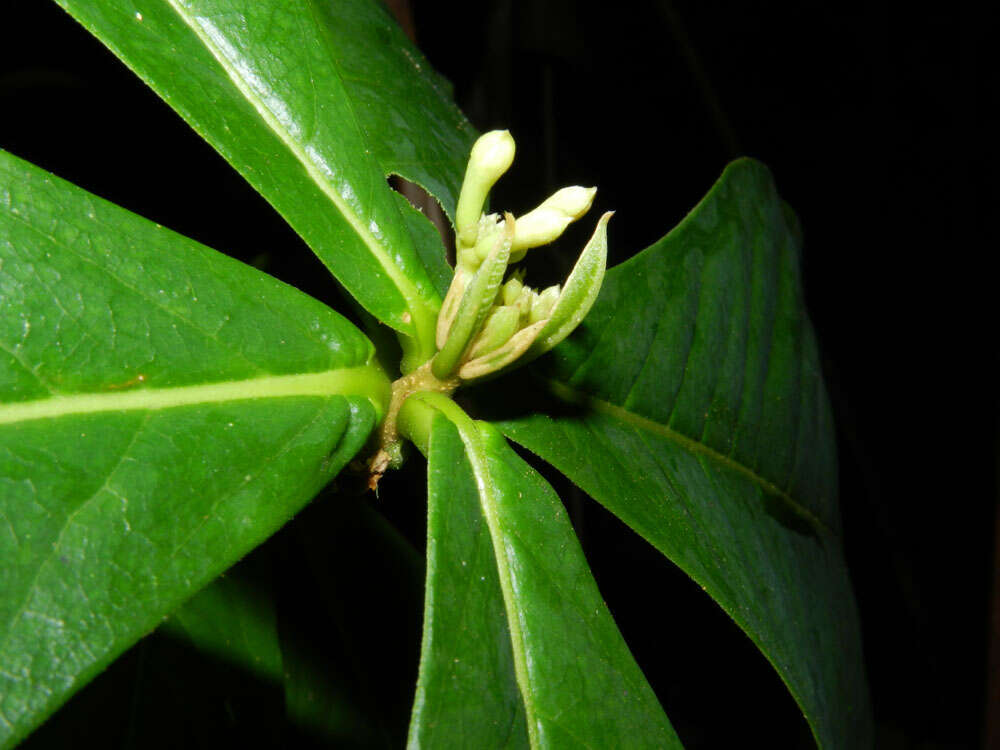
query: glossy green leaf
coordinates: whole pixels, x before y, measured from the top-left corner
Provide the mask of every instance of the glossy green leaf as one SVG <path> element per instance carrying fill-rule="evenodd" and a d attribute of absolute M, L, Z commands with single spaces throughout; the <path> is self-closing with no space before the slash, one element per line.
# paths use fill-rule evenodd
<path fill-rule="evenodd" d="M 405 740 L 418 656 L 423 578 L 423 558 L 372 508 L 368 498 L 344 492 L 318 498 L 266 544 L 186 602 L 159 629 L 206 654 L 243 668 L 246 676 L 278 687 L 276 705 L 279 715 L 286 715 L 283 732 L 339 747 L 399 747 Z"/>
<path fill-rule="evenodd" d="M 171 610 L 272 533 L 315 494 L 361 447 L 384 407 L 389 382 L 372 362 L 372 345 L 346 321 L 319 303 L 258 272 L 96 198 L 10 156 L 0 153 L 0 747 L 12 744 Z"/>
<path fill-rule="evenodd" d="M 294 533 L 285 570 L 305 583 L 306 595 L 282 597 L 282 610 L 296 609 L 296 630 L 281 634 L 286 655 L 286 707 L 296 721 L 339 749 L 348 739 L 363 747 L 400 748 L 405 742 L 419 655 L 423 584 L 423 558 L 373 507 L 370 493 L 358 498 L 345 491 L 312 504 L 289 529 Z"/>
<path fill-rule="evenodd" d="M 355 114 L 371 146 L 373 156 L 387 174 L 397 174 L 421 186 L 439 200 L 448 217 L 454 217 L 466 162 L 477 133 L 453 101 L 451 84 L 433 70 L 427 60 L 389 16 L 381 0 L 354 0 L 335 2 L 308 0 L 299 6 L 311 10 L 327 31 L 331 40 L 330 50 Z"/>
<path fill-rule="evenodd" d="M 304 746 L 293 742 L 300 733 L 285 721 L 281 683 L 264 680 L 229 661 L 217 659 L 192 647 L 189 643 L 157 632 L 146 637 L 107 668 L 18 746 L 22 750 L 85 750 L 89 748 L 142 748 L 146 750 L 174 750 L 180 748 Z"/>
<path fill-rule="evenodd" d="M 564 508 L 549 485 L 512 451 L 498 431 L 485 423 L 473 422 L 452 402 L 436 394 L 412 396 L 402 407 L 401 424 L 429 456 L 428 560 L 422 656 L 409 740 L 410 747 L 653 747 L 680 747 L 670 724 L 624 642 L 597 589 Z"/>
<path fill-rule="evenodd" d="M 293 741 L 298 729 L 286 721 L 282 682 L 283 665 L 278 633 L 272 569 L 273 538 L 192 597 L 158 629 L 131 648 L 65 704 L 19 747 L 34 748 L 139 747 L 150 750 L 227 745 L 274 747 Z"/>
<path fill-rule="evenodd" d="M 403 218 L 407 225 L 421 259 L 439 296 L 443 299 L 447 293 L 453 277 L 454 271 L 447 261 L 439 233 L 436 226 L 432 224 L 422 212 L 413 207 L 404 195 L 396 194 L 397 204 Z"/>
<path fill-rule="evenodd" d="M 283 665 L 270 572 L 266 560 L 251 556 L 201 590 L 170 615 L 158 632 L 170 635 L 190 644 L 200 651 L 242 667 L 249 673 L 277 685 L 282 681 Z M 268 550 L 266 546 L 257 551 L 257 555 Z"/>
<path fill-rule="evenodd" d="M 835 449 L 832 424 L 813 334 L 803 306 L 799 275 L 799 237 L 794 218 L 778 196 L 767 168 L 749 159 L 732 163 L 705 199 L 669 235 L 636 257 L 608 272 L 601 295 L 583 326 L 549 357 L 545 383 L 551 400 L 543 412 L 505 421 L 500 426 L 510 436 L 553 464 L 670 558 L 700 584 L 749 635 L 775 667 L 802 708 L 821 747 L 858 749 L 871 744 L 871 727 L 857 616 L 839 537 Z"/>
<path fill-rule="evenodd" d="M 300 0 L 61 0 L 60 4 L 106 44 L 232 164 L 282 214 L 346 288 L 374 315 L 403 334 L 411 366 L 433 355 L 433 328 L 440 299 L 385 178 L 396 172 L 428 188 L 452 211 L 461 170 L 474 134 L 450 100 L 445 86 L 375 0 L 351 0 L 336 3 Z"/>

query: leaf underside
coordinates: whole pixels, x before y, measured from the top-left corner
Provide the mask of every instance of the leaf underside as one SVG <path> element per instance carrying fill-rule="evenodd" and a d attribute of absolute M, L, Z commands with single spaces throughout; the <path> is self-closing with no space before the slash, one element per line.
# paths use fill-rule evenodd
<path fill-rule="evenodd" d="M 83 684 L 188 597 L 272 533 L 313 496 L 359 450 L 379 416 L 389 383 L 371 363 L 372 346 L 351 324 L 321 304 L 256 271 L 85 193 L 0 151 L 0 592 L 0 747 L 12 745 Z"/>
<path fill-rule="evenodd" d="M 871 744 L 871 726 L 857 615 L 839 537 L 834 436 L 814 338 L 802 301 L 798 267 L 800 241 L 794 218 L 779 198 L 766 168 L 750 159 L 732 163 L 705 199 L 669 235 L 633 259 L 609 271 L 601 295 L 583 326 L 534 370 L 548 399 L 538 412 L 500 421 L 503 432 L 546 460 L 619 517 L 697 581 L 750 636 L 789 686 L 822 748 L 861 748 Z"/>

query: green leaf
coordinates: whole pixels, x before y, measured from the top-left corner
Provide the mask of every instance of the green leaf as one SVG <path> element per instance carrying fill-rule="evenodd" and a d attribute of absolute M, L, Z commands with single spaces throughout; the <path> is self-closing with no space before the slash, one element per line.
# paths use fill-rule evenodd
<path fill-rule="evenodd" d="M 294 573 L 306 595 L 282 597 L 282 611 L 295 610 L 294 632 L 281 632 L 286 656 L 286 707 L 297 722 L 341 748 L 349 738 L 362 747 L 401 747 L 405 741 L 418 661 L 423 592 L 423 558 L 370 504 L 370 495 L 354 497 L 346 491 L 312 504 L 288 530 L 294 534 L 285 569 Z M 350 707 L 366 721 L 364 734 L 356 718 L 352 729 Z"/>
<path fill-rule="evenodd" d="M 210 747 L 217 745 L 277 746 L 296 730 L 286 722 L 282 683 L 282 656 L 279 644 L 272 571 L 273 543 L 264 544 L 187 601 L 156 630 L 115 661 L 21 744 L 22 748 L 85 747 L 134 747 L 149 748 Z"/>
<path fill-rule="evenodd" d="M 100 674 L 17 747 L 24 750 L 62 748 L 142 748 L 146 750 L 172 750 L 179 748 L 302 746 L 288 742 L 297 731 L 285 721 L 281 684 L 263 680 L 232 663 L 196 650 L 186 642 L 157 632 L 143 639 Z"/>
<path fill-rule="evenodd" d="M 277 705 L 279 715 L 288 714 L 284 731 L 343 747 L 399 747 L 405 740 L 418 656 L 423 578 L 423 558 L 362 498 L 344 492 L 315 500 L 274 538 L 190 599 L 156 633 L 169 633 L 208 655 L 244 668 L 246 676 L 278 686 Z M 180 706 L 182 714 L 198 712 L 195 706 Z M 272 585 L 276 574 L 282 585 Z"/>
<path fill-rule="evenodd" d="M 474 133 L 448 96 L 446 88 L 376 0 L 351 0 L 336 3 L 302 0 L 58 0 L 60 4 L 101 40 L 225 157 L 288 221 L 340 281 L 371 313 L 403 334 L 411 366 L 433 355 L 433 329 L 440 300 L 386 181 L 386 174 L 398 173 L 428 188 L 452 211 L 458 188 L 454 175 L 460 175 Z"/>
<path fill-rule="evenodd" d="M 424 56 L 409 40 L 385 10 L 385 4 L 377 0 L 350 0 L 333 3 L 313 0 L 302 4 L 311 9 L 330 35 L 330 50 L 357 117 L 372 147 L 374 157 L 386 174 L 397 174 L 419 185 L 439 200 L 447 215 L 453 219 L 466 163 L 477 133 L 453 101 L 451 83 L 436 73 Z"/>
<path fill-rule="evenodd" d="M 168 634 L 193 646 L 200 651 L 244 668 L 247 672 L 263 680 L 278 684 L 282 682 L 283 666 L 271 580 L 269 560 L 259 558 L 260 553 L 268 551 L 265 546 L 230 570 L 197 593 L 169 616 L 158 632 Z"/>
<path fill-rule="evenodd" d="M 421 211 L 417 210 L 404 195 L 397 194 L 397 204 L 403 218 L 407 223 L 409 230 L 421 259 L 439 296 L 443 299 L 447 293 L 455 271 L 448 263 L 438 230 Z"/>
<path fill-rule="evenodd" d="M 422 657 L 410 731 L 410 747 L 680 747 L 672 728 L 624 642 L 601 597 L 562 505 L 547 483 L 510 449 L 503 437 L 488 424 L 473 422 L 452 402 L 437 394 L 420 394 L 405 401 L 400 423 L 429 456 L 428 560 Z"/>
<path fill-rule="evenodd" d="M 813 333 L 804 310 L 799 279 L 799 233 L 793 217 L 777 195 L 769 171 L 758 163 L 745 159 L 731 164 L 705 199 L 665 239 L 608 273 L 601 295 L 583 326 L 549 357 L 545 383 L 552 398 L 545 412 L 502 421 L 503 432 L 550 462 L 659 549 L 702 586 L 760 647 L 797 699 L 821 747 L 859 748 L 871 745 L 871 724 L 857 616 L 839 537 L 834 434 Z"/>
<path fill-rule="evenodd" d="M 272 533 L 311 498 L 360 449 L 385 407 L 389 381 L 372 361 L 373 347 L 353 326 L 323 305 L 264 275 L 75 188 L 0 151 L 0 747 L 14 743 L 170 611 Z"/>

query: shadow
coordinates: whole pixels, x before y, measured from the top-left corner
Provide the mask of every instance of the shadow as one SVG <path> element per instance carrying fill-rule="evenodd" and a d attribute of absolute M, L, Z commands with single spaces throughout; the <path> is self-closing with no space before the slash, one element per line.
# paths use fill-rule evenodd
<path fill-rule="evenodd" d="M 549 392 L 541 379 L 544 373 L 544 358 L 527 366 L 493 380 L 488 379 L 471 387 L 464 387 L 456 394 L 456 400 L 473 418 L 490 421 L 508 421 L 531 415 L 543 415 L 554 419 L 563 418 L 581 418 L 591 410 L 583 401 L 576 402 L 556 397 Z"/>
<path fill-rule="evenodd" d="M 796 534 L 814 539 L 818 543 L 823 544 L 824 540 L 811 520 L 800 513 L 795 507 L 791 506 L 781 498 L 765 492 L 762 496 L 765 512 L 784 528 Z"/>
<path fill-rule="evenodd" d="M 355 748 L 404 746 L 419 657 L 422 610 L 423 563 L 421 555 L 381 518 L 368 499 L 345 494 L 323 494 L 277 534 L 190 601 L 188 615 L 142 639 L 67 702 L 20 746 L 32 750 L 47 748 L 212 748 L 223 746 L 250 748 Z M 244 613 L 230 623 L 210 622 L 213 611 L 201 598 L 218 584 L 228 593 L 214 600 Z"/>

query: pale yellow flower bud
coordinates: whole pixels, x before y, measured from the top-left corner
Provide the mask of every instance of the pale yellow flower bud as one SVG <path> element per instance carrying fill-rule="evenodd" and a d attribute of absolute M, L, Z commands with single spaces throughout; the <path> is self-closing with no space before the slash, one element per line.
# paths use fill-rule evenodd
<path fill-rule="evenodd" d="M 497 130 L 486 133 L 477 140 L 472 149 L 456 210 L 456 224 L 458 240 L 461 245 L 470 246 L 476 242 L 480 216 L 489 191 L 500 177 L 510 166 L 513 160 L 515 151 L 515 143 L 508 130 Z"/>
<path fill-rule="evenodd" d="M 560 294 L 560 288 L 558 284 L 547 288 L 537 295 L 532 304 L 530 315 L 530 321 L 532 324 L 549 317 L 559 298 Z"/>
<path fill-rule="evenodd" d="M 571 186 L 559 190 L 539 206 L 516 220 L 511 263 L 522 258 L 525 250 L 552 242 L 559 237 L 570 223 L 584 215 L 590 207 L 596 193 L 596 188 L 585 188 L 578 186 Z"/>
<path fill-rule="evenodd" d="M 520 296 L 524 287 L 522 281 L 516 277 L 512 277 L 502 286 L 502 301 L 503 305 L 511 306 L 515 304 Z"/>
<path fill-rule="evenodd" d="M 527 325 L 534 300 L 537 296 L 537 293 L 529 287 L 524 286 L 521 291 L 517 299 L 512 304 L 521 312 L 521 321 L 522 325 Z"/>
<path fill-rule="evenodd" d="M 473 359 L 484 355 L 498 349 L 506 343 L 518 330 L 520 315 L 516 307 L 500 306 L 493 309 L 486 320 L 481 331 L 474 341 L 466 358 Z"/>

